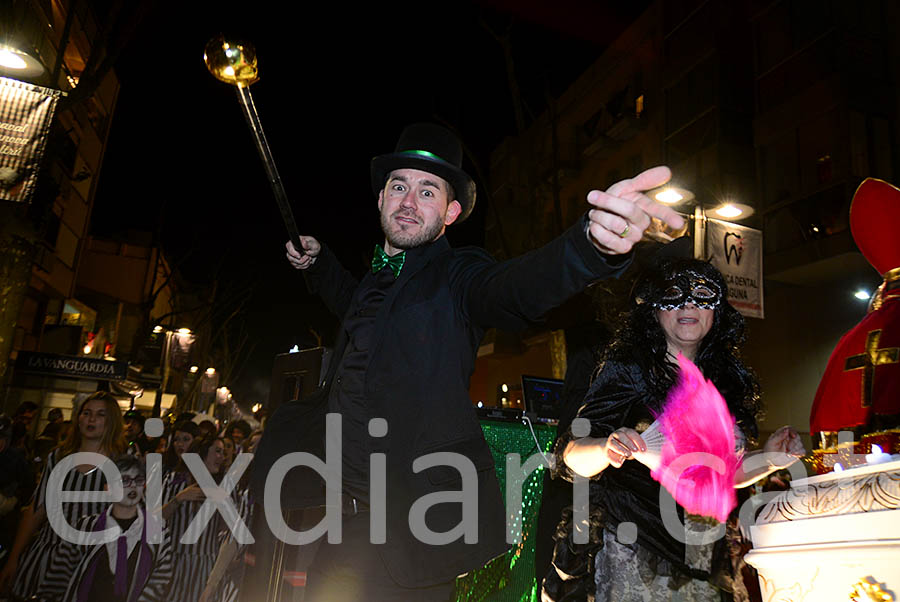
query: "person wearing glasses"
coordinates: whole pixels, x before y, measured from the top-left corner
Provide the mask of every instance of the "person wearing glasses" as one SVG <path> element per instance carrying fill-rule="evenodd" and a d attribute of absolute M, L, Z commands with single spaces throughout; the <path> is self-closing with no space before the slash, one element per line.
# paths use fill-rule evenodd
<path fill-rule="evenodd" d="M 119 501 L 112 503 L 104 512 L 79 519 L 75 528 L 86 536 L 118 526 L 118 535 L 110 541 L 94 545 L 65 541 L 51 561 L 48 573 L 38 594 L 42 599 L 77 602 L 100 599 L 106 602 L 152 602 L 163 600 L 167 593 L 173 572 L 172 551 L 169 532 L 164 529 L 162 542 L 157 544 L 148 542 L 145 512 L 142 506 L 146 478 L 143 463 L 131 454 L 119 456 L 115 463 L 122 479 L 123 493 Z"/>

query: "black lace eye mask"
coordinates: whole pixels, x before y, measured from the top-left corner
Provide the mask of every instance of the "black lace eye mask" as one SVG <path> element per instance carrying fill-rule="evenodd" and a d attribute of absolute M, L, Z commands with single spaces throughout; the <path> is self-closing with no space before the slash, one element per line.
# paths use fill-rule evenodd
<path fill-rule="evenodd" d="M 688 303 L 692 303 L 700 309 L 713 309 L 719 305 L 723 296 L 722 291 L 718 284 L 698 273 L 691 270 L 685 270 L 667 281 L 665 288 L 659 298 L 653 301 L 653 306 L 658 309 L 668 311 L 682 308 Z"/>

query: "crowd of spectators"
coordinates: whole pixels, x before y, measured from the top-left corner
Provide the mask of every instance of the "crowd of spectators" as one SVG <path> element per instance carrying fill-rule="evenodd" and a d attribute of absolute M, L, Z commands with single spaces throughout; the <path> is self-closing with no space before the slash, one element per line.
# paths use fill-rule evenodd
<path fill-rule="evenodd" d="M 107 392 L 97 392 L 73 404 L 72 419 L 67 421 L 61 408 L 51 408 L 38 437 L 33 424 L 41 409 L 34 402 L 24 401 L 11 416 L 0 414 L 0 599 L 56 601 L 67 600 L 154 600 L 175 599 L 188 602 L 237 599 L 241 570 L 218 573 L 213 583 L 208 579 L 222 547 L 232 556 L 236 548 L 229 529 L 218 514 L 207 524 L 197 544 L 182 544 L 180 539 L 205 500 L 205 494 L 185 460 L 185 453 L 196 453 L 212 478 L 219 483 L 239 453 L 252 453 L 261 433 L 243 419 L 221 424 L 205 415 L 187 412 L 163 417 L 164 430 L 161 436 L 149 436 L 144 429 L 148 417 L 136 408 L 122 411 L 119 400 Z M 99 463 L 59 467 L 66 472 L 62 484 L 64 491 L 118 491 L 118 484 L 108 480 L 108 473 L 121 475 L 121 496 L 114 502 L 62 502 L 66 523 L 83 534 L 119 526 L 117 540 L 99 545 L 60 536 L 47 520 L 48 486 L 53 469 L 75 452 L 90 452 L 107 458 Z M 163 495 L 161 507 L 149 509 L 162 514 L 165 535 L 161 543 L 148 543 L 145 497 L 145 486 L 152 470 L 162 470 Z M 245 479 L 229 494 L 248 522 L 251 505 Z M 152 453 L 161 454 L 162 462 L 149 460 Z"/>

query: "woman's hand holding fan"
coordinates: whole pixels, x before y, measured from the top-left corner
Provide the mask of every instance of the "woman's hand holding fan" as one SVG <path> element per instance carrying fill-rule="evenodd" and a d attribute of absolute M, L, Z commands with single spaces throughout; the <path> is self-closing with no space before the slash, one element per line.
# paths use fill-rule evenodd
<path fill-rule="evenodd" d="M 646 453 L 647 446 L 639 433 L 631 428 L 623 427 L 613 432 L 607 439 L 605 449 L 609 464 L 618 469 L 627 459 L 632 458 L 638 459 L 640 455 Z"/>

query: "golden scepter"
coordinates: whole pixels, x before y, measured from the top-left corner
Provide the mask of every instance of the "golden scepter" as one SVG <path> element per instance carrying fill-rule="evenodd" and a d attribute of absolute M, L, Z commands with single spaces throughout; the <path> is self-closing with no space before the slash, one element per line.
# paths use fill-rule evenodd
<path fill-rule="evenodd" d="M 293 245 L 298 252 L 303 252 L 295 219 L 266 138 L 248 86 L 258 81 L 257 59 L 255 50 L 251 44 L 238 41 L 229 41 L 220 35 L 207 42 L 204 52 L 204 61 L 211 74 L 221 81 L 235 86 L 238 98 L 266 172 L 282 217 Z"/>
<path fill-rule="evenodd" d="M 207 42 L 204 52 L 204 61 L 211 74 L 221 81 L 235 86 L 238 98 L 266 172 L 290 239 L 297 251 L 303 252 L 295 219 L 266 138 L 248 86 L 258 81 L 257 59 L 255 50 L 251 44 L 238 41 L 229 41 L 220 35 Z M 279 537 L 273 551 L 272 560 L 265 586 L 266 590 L 264 600 L 280 600 L 282 596 L 284 562 L 285 560 L 284 537 Z M 249 595 L 244 595 L 241 599 L 249 599 Z M 260 592 L 253 592 L 253 597 Z"/>

